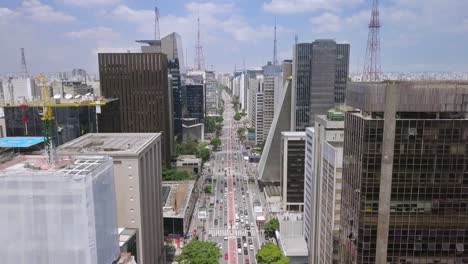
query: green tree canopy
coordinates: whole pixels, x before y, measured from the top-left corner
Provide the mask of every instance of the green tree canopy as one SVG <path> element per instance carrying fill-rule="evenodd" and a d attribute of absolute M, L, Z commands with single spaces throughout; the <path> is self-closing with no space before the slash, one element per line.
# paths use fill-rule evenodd
<path fill-rule="evenodd" d="M 264 229 L 266 234 L 270 237 L 274 237 L 275 235 L 275 231 L 278 230 L 279 230 L 279 222 L 277 218 L 272 218 L 271 220 L 264 225 Z"/>
<path fill-rule="evenodd" d="M 164 169 L 162 172 L 162 177 L 164 181 L 178 181 L 190 179 L 191 177 L 190 173 L 186 171 L 181 171 L 170 169 L 172 170 Z"/>
<path fill-rule="evenodd" d="M 213 145 L 213 148 L 217 149 L 221 144 L 221 141 L 219 137 L 216 137 L 211 140 L 211 145 Z"/>
<path fill-rule="evenodd" d="M 198 150 L 198 148 L 197 150 L 199 144 L 198 143 L 196 140 L 195 140 L 185 143 L 176 144 L 176 151 L 175 151 L 177 156 L 182 155 L 196 155 Z"/>
<path fill-rule="evenodd" d="M 289 263 L 289 259 L 285 256 L 284 256 L 282 252 L 278 246 L 270 242 L 266 242 L 260 249 L 257 253 L 256 258 L 258 264 L 287 264 Z"/>
<path fill-rule="evenodd" d="M 216 118 L 211 116 L 207 117 L 206 118 L 206 131 L 207 133 L 211 133 L 215 132 L 216 126 L 217 125 L 216 122 Z"/>
<path fill-rule="evenodd" d="M 202 149 L 199 149 L 197 157 L 201 158 L 203 163 L 209 160 L 210 154 L 211 156 L 211 151 L 209 149 L 205 148 L 200 148 Z"/>
<path fill-rule="evenodd" d="M 212 193 L 212 186 L 208 184 L 209 185 L 205 185 L 204 188 L 204 192 L 210 194 Z"/>
<path fill-rule="evenodd" d="M 215 242 L 208 242 L 197 240 L 192 240 L 183 247 L 181 255 L 176 257 L 176 261 L 182 264 L 218 264 L 219 260 L 222 256 L 218 247 L 217 247 Z"/>
<path fill-rule="evenodd" d="M 239 121 L 241 118 L 242 117 L 240 113 L 236 112 L 236 114 L 234 116 L 234 120 Z"/>

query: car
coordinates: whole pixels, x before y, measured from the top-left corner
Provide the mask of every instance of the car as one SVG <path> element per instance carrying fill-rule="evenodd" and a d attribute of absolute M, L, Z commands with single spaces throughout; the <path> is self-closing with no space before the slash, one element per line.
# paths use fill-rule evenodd
<path fill-rule="evenodd" d="M 251 236 L 251 232 L 249 230 L 247 233 L 250 238 Z"/>
<path fill-rule="evenodd" d="M 245 259 L 245 264 L 250 264 L 249 259 Z"/>
<path fill-rule="evenodd" d="M 241 242 L 241 238 L 237 238 L 237 243 L 240 244 Z"/>
<path fill-rule="evenodd" d="M 249 245 L 252 245 L 253 244 L 252 239 L 249 239 L 248 241 Z"/>
<path fill-rule="evenodd" d="M 244 249 L 244 255 L 248 255 L 248 250 L 246 249 Z"/>
<path fill-rule="evenodd" d="M 248 213 L 246 209 L 244 212 L 244 215 L 248 215 Z"/>
<path fill-rule="evenodd" d="M 225 253 L 224 255 L 224 259 L 227 260 L 228 260 L 228 253 Z"/>
<path fill-rule="evenodd" d="M 247 243 L 245 241 L 243 244 L 244 248 L 247 248 Z"/>
<path fill-rule="evenodd" d="M 250 245 L 249 248 L 252 252 L 254 249 L 253 245 Z"/>
<path fill-rule="evenodd" d="M 208 239 L 212 239 L 212 235 L 210 233 L 208 236 Z"/>
<path fill-rule="evenodd" d="M 249 225 L 249 221 L 247 220 L 245 220 L 245 224 L 248 226 Z"/>
<path fill-rule="evenodd" d="M 240 248 L 238 248 L 238 254 L 241 255 L 242 253 L 242 249 Z"/>
<path fill-rule="evenodd" d="M 216 218 L 214 221 L 214 225 L 218 225 L 218 220 Z"/>
<path fill-rule="evenodd" d="M 221 249 L 222 249 L 222 244 L 220 243 L 218 243 L 218 248 Z"/>
<path fill-rule="evenodd" d="M 245 228 L 248 230 L 250 230 L 250 226 L 248 225 L 247 224 Z"/>
<path fill-rule="evenodd" d="M 236 228 L 238 231 L 240 228 L 240 226 L 238 224 Z"/>
<path fill-rule="evenodd" d="M 242 241 L 245 242 L 246 241 L 246 237 L 244 236 L 242 236 Z"/>
<path fill-rule="evenodd" d="M 228 237 L 226 235 L 224 238 L 224 241 L 227 241 L 228 239 Z"/>

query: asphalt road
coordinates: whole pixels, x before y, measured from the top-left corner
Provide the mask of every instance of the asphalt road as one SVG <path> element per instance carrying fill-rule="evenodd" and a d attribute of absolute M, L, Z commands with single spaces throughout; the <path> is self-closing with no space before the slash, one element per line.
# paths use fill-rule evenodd
<path fill-rule="evenodd" d="M 222 143 L 221 150 L 214 153 L 214 157 L 210 160 L 212 172 L 212 179 L 213 185 L 212 200 L 208 195 L 200 200 L 199 206 L 206 205 L 208 214 L 205 222 L 201 221 L 204 226 L 205 232 L 202 236 L 202 239 L 216 242 L 221 249 L 222 257 L 219 263 L 256 263 L 255 256 L 260 244 L 260 239 L 258 230 L 255 221 L 255 214 L 253 210 L 253 203 L 255 196 L 259 195 L 257 186 L 253 183 L 248 181 L 248 175 L 251 175 L 253 165 L 244 160 L 242 155 L 243 145 L 237 140 L 236 135 L 237 128 L 243 125 L 238 124 L 233 120 L 234 112 L 232 107 L 230 98 L 224 94 L 225 105 L 223 131 L 221 139 Z M 211 199 L 214 203 L 210 205 Z"/>

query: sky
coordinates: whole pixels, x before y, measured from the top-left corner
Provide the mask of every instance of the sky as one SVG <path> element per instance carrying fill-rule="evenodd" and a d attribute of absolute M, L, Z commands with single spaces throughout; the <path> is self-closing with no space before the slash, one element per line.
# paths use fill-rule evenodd
<path fill-rule="evenodd" d="M 361 72 L 364 61 L 370 16 L 371 0 L 211 0 L 205 1 L 155 0 L 0 0 L 0 73 L 20 72 L 20 47 L 25 48 L 27 65 L 30 73 L 68 71 L 74 68 L 82 68 L 91 73 L 98 73 L 97 52 L 113 52 L 140 51 L 135 39 L 152 39 L 154 35 L 154 5 L 159 7 L 161 37 L 176 31 L 182 36 L 183 46 L 187 53 L 187 65 L 193 67 L 197 29 L 196 18 L 200 18 L 202 42 L 207 68 L 220 72 L 231 72 L 235 69 L 258 67 L 273 59 L 273 30 L 276 20 L 278 60 L 291 59 L 295 34 L 300 42 L 310 42 L 316 39 L 334 39 L 340 43 L 351 43 L 350 72 Z M 451 71 L 468 72 L 468 0 L 380 0 L 381 40 L 381 52 L 382 70 L 388 72 Z"/>

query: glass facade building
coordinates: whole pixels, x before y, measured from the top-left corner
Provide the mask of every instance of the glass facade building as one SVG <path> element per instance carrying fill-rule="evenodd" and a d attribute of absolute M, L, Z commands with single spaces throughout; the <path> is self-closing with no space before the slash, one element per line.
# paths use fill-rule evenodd
<path fill-rule="evenodd" d="M 342 202 L 342 223 L 343 227 L 340 237 L 342 263 L 468 263 L 468 88 L 468 84 L 440 83 L 415 83 L 395 84 L 396 94 L 392 100 L 384 98 L 392 95 L 386 84 L 355 84 L 346 102 L 362 111 L 346 113 L 345 123 L 343 193 Z"/>
<path fill-rule="evenodd" d="M 331 108 L 336 104 L 343 104 L 349 68 L 349 56 L 350 44 L 338 44 L 333 40 L 317 40 L 311 43 L 300 43 L 295 46 L 293 65 L 293 99 L 295 103 L 292 114 L 292 130 L 304 131 L 306 127 L 310 127 L 314 125 L 314 116 L 320 114 L 325 114 L 327 110 Z"/>

